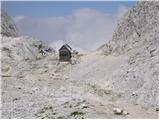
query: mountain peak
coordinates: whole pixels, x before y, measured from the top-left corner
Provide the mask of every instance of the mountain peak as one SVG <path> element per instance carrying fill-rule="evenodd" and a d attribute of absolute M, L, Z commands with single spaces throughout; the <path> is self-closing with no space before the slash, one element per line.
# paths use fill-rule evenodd
<path fill-rule="evenodd" d="M 13 22 L 10 16 L 3 10 L 1 12 L 1 21 L 2 19 L 1 24 L 1 29 L 2 27 L 1 31 L 1 35 L 9 37 L 18 37 L 18 32 L 16 26 Z"/>

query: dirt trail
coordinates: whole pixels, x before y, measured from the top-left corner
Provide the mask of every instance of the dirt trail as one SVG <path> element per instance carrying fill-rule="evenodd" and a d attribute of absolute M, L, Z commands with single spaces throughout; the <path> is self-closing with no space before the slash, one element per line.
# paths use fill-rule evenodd
<path fill-rule="evenodd" d="M 20 78 L 14 77 L 9 77 L 3 78 L 3 90 L 2 94 L 3 98 L 3 102 L 2 117 L 5 118 L 158 118 L 158 112 L 151 108 L 150 109 L 146 109 L 138 105 L 135 105 L 122 97 L 124 96 L 113 91 L 107 87 L 108 81 L 108 76 L 112 74 L 117 68 L 127 60 L 127 58 L 123 56 L 123 57 L 104 56 L 93 53 L 93 54 L 84 55 L 80 59 L 80 63 L 73 65 L 69 63 L 59 63 L 59 65 L 57 60 L 47 59 L 36 61 L 35 65 L 36 67 L 32 68 L 32 71 L 25 71 Z M 129 112 L 129 115 L 116 115 L 112 112 L 114 108 L 120 108 Z"/>
<path fill-rule="evenodd" d="M 155 111 L 155 108 L 149 108 L 149 109 L 141 107 L 140 105 L 136 105 L 131 102 L 128 101 L 119 94 L 118 93 L 107 88 L 107 84 L 108 84 L 107 78 L 109 79 L 110 75 L 119 67 L 128 60 L 128 58 L 124 56 L 117 57 L 111 56 L 105 56 L 94 53 L 93 54 L 89 54 L 82 56 L 81 61 L 80 63 L 71 67 L 72 66 L 67 66 L 60 70 L 61 74 L 63 74 L 63 76 L 68 76 L 66 82 L 67 85 L 70 81 L 74 84 L 72 84 L 77 92 L 78 93 L 92 105 L 93 105 L 95 110 L 103 116 L 104 114 L 104 117 L 113 118 L 157 118 L 159 113 Z M 118 116 L 113 113 L 113 108 L 121 108 L 129 113 L 129 115 L 123 116 Z"/>

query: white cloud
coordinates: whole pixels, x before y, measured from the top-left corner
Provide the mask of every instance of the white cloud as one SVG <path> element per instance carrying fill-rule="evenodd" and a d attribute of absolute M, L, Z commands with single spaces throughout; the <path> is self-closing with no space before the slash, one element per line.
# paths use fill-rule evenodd
<path fill-rule="evenodd" d="M 84 8 L 86 9 L 81 9 L 74 12 L 72 16 L 72 21 L 68 28 L 67 29 L 66 39 L 71 41 L 70 44 L 72 44 L 83 49 L 87 51 L 94 50 L 98 47 L 104 43 L 108 40 L 111 40 L 113 31 L 114 30 L 115 22 L 116 22 L 115 17 L 104 13 L 99 12 L 95 10 Z"/>
<path fill-rule="evenodd" d="M 64 40 L 71 46 L 75 49 L 79 50 L 81 52 L 86 52 L 95 50 L 100 46 L 110 40 L 111 40 L 113 32 L 115 28 L 117 19 L 123 13 L 127 10 L 128 10 L 127 7 L 121 6 L 120 7 L 115 15 L 112 15 L 95 10 L 94 9 L 84 8 L 73 11 L 73 13 L 69 16 L 56 17 L 40 18 L 35 18 L 18 16 L 14 18 L 15 21 L 19 29 L 23 34 L 38 38 L 38 39 L 43 40 L 47 42 L 51 45 L 56 46 L 56 49 L 59 49 L 62 44 L 65 43 L 61 40 Z"/>
<path fill-rule="evenodd" d="M 15 18 L 14 16 L 14 21 L 17 23 L 25 18 L 25 16 L 16 16 Z"/>

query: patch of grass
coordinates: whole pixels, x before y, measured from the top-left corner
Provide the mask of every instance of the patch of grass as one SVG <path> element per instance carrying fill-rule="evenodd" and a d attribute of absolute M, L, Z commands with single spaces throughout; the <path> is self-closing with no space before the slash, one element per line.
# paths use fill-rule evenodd
<path fill-rule="evenodd" d="M 77 111 L 75 111 L 71 113 L 71 116 L 75 116 L 84 115 L 85 113 Z"/>
<path fill-rule="evenodd" d="M 96 87 L 96 85 L 91 85 L 91 86 L 94 90 Z"/>

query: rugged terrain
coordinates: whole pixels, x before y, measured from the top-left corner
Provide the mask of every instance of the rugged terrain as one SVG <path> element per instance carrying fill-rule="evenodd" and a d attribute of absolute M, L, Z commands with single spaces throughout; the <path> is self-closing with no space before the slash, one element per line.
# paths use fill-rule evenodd
<path fill-rule="evenodd" d="M 111 55 L 119 57 L 119 56 L 123 55 L 128 57 L 128 59 L 125 64 L 124 64 L 114 73 L 113 74 L 111 79 L 112 83 L 111 85 L 113 89 L 117 90 L 126 94 L 129 98 L 129 99 L 134 101 L 137 103 L 147 107 L 148 106 L 158 106 L 158 98 L 159 94 L 158 87 L 158 69 L 159 59 L 158 61 L 159 53 L 159 28 L 158 30 L 159 20 L 158 21 L 159 12 L 158 14 L 159 9 L 158 2 L 154 1 L 150 2 L 139 2 L 137 6 L 136 6 L 131 10 L 126 13 L 120 21 L 114 34 L 113 35 L 113 40 L 108 43 L 102 46 L 100 49 L 101 53 L 107 55 Z"/>
<path fill-rule="evenodd" d="M 42 42 L 29 37 L 18 36 L 16 28 L 15 26 L 15 30 L 10 30 L 10 28 L 2 29 L 2 88 L 2 100 L 1 117 L 4 118 L 158 118 L 158 57 L 158 10 L 158 2 L 139 2 L 134 8 L 127 12 L 123 18 L 119 21 L 112 40 L 108 43 L 102 46 L 95 52 L 84 55 L 76 56 L 72 62 L 59 62 L 57 55 L 53 49 L 48 47 L 45 43 Z M 5 19 L 10 19 L 7 14 L 2 12 L 2 17 L 5 16 Z M 14 25 L 7 20 L 3 28 L 9 24 Z"/>

